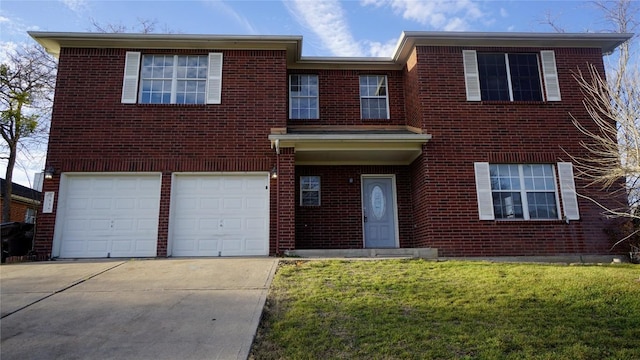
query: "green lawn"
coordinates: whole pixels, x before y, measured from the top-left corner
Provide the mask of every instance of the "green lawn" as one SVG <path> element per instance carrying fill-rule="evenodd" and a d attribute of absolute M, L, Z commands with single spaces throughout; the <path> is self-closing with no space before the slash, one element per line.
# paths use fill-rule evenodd
<path fill-rule="evenodd" d="M 448 261 L 440 262 L 417 260 L 351 261 L 313 261 L 291 260 L 282 263 L 275 276 L 251 355 L 252 359 L 570 359 L 640 359 L 640 266 L 628 264 L 579 266 Z"/>

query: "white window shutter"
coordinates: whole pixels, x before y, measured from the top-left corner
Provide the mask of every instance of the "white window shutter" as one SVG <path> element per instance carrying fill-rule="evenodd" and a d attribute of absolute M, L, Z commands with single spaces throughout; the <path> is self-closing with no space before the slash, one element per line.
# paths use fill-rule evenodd
<path fill-rule="evenodd" d="M 491 188 L 490 171 L 489 163 L 483 162 L 474 163 L 476 185 L 476 189 L 478 205 L 479 217 L 480 220 L 494 220 L 495 218 L 493 206 L 493 200 Z"/>
<path fill-rule="evenodd" d="M 572 163 L 564 162 L 562 163 L 557 163 L 558 173 L 559 177 L 560 189 L 563 205 L 565 218 L 568 220 L 579 220 L 580 218 L 574 179 L 573 168 Z"/>
<path fill-rule="evenodd" d="M 560 93 L 558 76 L 557 71 L 554 51 L 551 50 L 547 51 L 541 51 L 541 57 L 542 67 L 547 97 L 547 101 L 561 101 L 561 97 Z"/>
<path fill-rule="evenodd" d="M 479 74 L 477 60 L 477 55 L 475 50 L 463 50 L 463 55 L 464 69 L 466 89 L 467 101 L 481 101 L 481 95 L 479 79 Z"/>
<path fill-rule="evenodd" d="M 206 104 L 221 104 L 222 73 L 223 53 L 209 53 L 208 60 L 208 70 L 207 85 Z"/>
<path fill-rule="evenodd" d="M 122 93 L 121 103 L 134 104 L 137 102 L 138 86 L 138 80 L 140 63 L 141 53 L 139 52 L 126 52 Z"/>

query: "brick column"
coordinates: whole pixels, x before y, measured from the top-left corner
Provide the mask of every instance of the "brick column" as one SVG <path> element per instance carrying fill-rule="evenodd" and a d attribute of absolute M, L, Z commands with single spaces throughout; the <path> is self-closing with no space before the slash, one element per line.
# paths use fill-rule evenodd
<path fill-rule="evenodd" d="M 295 249 L 295 156 L 293 148 L 282 148 L 278 161 L 277 196 L 275 213 L 277 226 L 276 231 L 277 241 L 276 255 L 280 255 L 286 250 Z"/>
<path fill-rule="evenodd" d="M 38 208 L 35 233 L 34 250 L 37 254 L 38 260 L 46 260 L 51 259 L 54 234 L 55 221 L 59 199 L 59 189 L 61 174 L 55 174 L 52 179 L 44 179 L 42 192 L 41 203 Z M 43 213 L 44 197 L 45 192 L 54 192 L 53 212 L 49 213 Z"/>
<path fill-rule="evenodd" d="M 170 206 L 171 188 L 172 174 L 169 172 L 162 173 L 160 196 L 159 217 L 157 239 L 157 257 L 167 257 L 168 233 Z"/>

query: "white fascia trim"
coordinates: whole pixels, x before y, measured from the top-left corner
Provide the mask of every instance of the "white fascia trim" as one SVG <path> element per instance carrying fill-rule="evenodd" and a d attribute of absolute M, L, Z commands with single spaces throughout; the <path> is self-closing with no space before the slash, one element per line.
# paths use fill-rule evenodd
<path fill-rule="evenodd" d="M 295 143 L 316 142 L 401 142 L 426 143 L 432 138 L 431 134 L 285 134 L 281 135 L 277 134 L 273 134 L 268 136 L 273 145 L 278 144 L 279 148 L 295 146 Z"/>

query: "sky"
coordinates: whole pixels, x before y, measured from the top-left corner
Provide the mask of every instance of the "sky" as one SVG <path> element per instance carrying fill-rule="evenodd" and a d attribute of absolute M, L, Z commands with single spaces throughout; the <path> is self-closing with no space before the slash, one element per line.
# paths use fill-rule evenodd
<path fill-rule="evenodd" d="M 6 52 L 23 43 L 33 43 L 26 31 L 80 32 L 97 31 L 93 25 L 125 27 L 131 32 L 137 32 L 141 21 L 153 22 L 156 33 L 256 35 L 303 35 L 302 56 L 390 57 L 403 31 L 539 32 L 554 32 L 547 19 L 568 32 L 601 32 L 608 28 L 600 12 L 587 1 L 564 0 L 560 1 L 482 0 L 257 0 L 192 0 L 182 1 L 152 0 L 122 1 L 100 0 L 0 0 L 0 61 L 4 61 Z M 45 159 L 44 150 L 33 154 L 31 159 L 20 158 L 14 172 L 14 182 L 30 187 L 34 173 L 43 170 Z M 0 177 L 4 177 L 7 162 L 0 161 Z"/>

